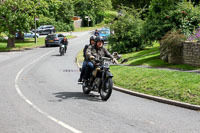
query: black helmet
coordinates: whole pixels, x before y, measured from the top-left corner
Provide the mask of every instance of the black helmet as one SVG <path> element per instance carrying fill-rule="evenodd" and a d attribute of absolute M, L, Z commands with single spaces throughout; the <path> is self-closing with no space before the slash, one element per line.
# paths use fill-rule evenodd
<path fill-rule="evenodd" d="M 93 40 L 95 41 L 96 36 L 91 36 L 90 39 L 90 41 Z"/>
<path fill-rule="evenodd" d="M 90 39 L 90 46 L 91 44 L 91 40 L 94 40 L 95 41 L 96 36 L 91 36 Z"/>
<path fill-rule="evenodd" d="M 96 42 L 102 41 L 104 44 L 104 41 L 102 37 L 101 36 L 97 36 L 95 39 L 95 43 Z"/>
<path fill-rule="evenodd" d="M 103 42 L 103 46 L 104 45 L 104 41 L 102 37 L 101 36 L 97 36 L 95 39 L 95 47 L 97 44 L 97 42 L 101 42 L 99 41 Z"/>

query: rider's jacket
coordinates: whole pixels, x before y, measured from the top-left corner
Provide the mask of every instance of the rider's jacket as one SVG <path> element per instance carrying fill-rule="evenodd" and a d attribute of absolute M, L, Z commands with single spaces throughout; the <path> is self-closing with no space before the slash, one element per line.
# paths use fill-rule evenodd
<path fill-rule="evenodd" d="M 94 35 L 97 36 L 99 36 L 99 32 L 95 31 Z"/>
<path fill-rule="evenodd" d="M 92 56 L 93 56 L 98 59 L 101 57 L 108 57 L 113 59 L 113 56 L 109 53 L 107 49 L 103 47 L 99 48 L 95 48 L 97 47 L 95 46 L 90 45 L 87 49 L 86 52 L 86 59 L 89 60 L 91 55 Z"/>
<path fill-rule="evenodd" d="M 90 45 L 88 44 L 87 46 L 86 44 L 83 50 L 84 61 L 86 61 L 87 60 L 86 53 L 87 50 Z"/>

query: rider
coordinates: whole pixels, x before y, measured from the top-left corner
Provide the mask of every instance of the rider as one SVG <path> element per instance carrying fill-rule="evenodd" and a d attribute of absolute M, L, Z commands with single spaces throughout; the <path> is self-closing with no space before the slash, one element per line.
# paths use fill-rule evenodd
<path fill-rule="evenodd" d="M 118 64 L 118 61 L 109 53 L 107 49 L 103 47 L 104 41 L 102 37 L 98 36 L 97 36 L 95 40 L 95 44 L 93 47 L 92 45 L 88 47 L 87 52 L 86 50 L 86 54 L 88 61 L 88 66 L 89 66 L 87 70 L 86 68 L 86 72 L 87 76 L 86 74 L 84 78 L 85 79 L 87 80 L 92 73 L 93 69 L 94 71 L 94 67 L 95 61 L 92 59 L 96 58 L 99 59 L 101 57 L 107 57 L 112 58 L 115 63 Z"/>
<path fill-rule="evenodd" d="M 63 39 L 59 48 L 59 51 L 61 51 L 61 47 L 63 43 L 65 50 L 64 48 L 65 52 L 64 50 L 65 54 L 67 49 L 68 43 L 68 41 L 66 37 L 63 38 L 65 39 Z"/>
<path fill-rule="evenodd" d="M 91 36 L 90 39 L 90 44 L 89 45 L 85 45 L 85 46 L 83 50 L 84 61 L 82 67 L 79 80 L 78 81 L 78 82 L 82 82 L 83 76 L 84 74 L 85 76 L 85 70 L 88 62 L 87 61 L 86 55 L 86 51 L 89 46 L 95 45 L 95 40 L 96 36 Z"/>
<path fill-rule="evenodd" d="M 99 36 L 99 33 L 97 29 L 96 29 L 94 34 L 95 36 Z"/>

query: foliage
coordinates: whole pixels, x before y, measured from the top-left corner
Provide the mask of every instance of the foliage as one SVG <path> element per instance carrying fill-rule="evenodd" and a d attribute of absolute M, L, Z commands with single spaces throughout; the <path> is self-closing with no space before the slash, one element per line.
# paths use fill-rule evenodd
<path fill-rule="evenodd" d="M 200 21 L 199 14 L 200 16 L 200 6 L 192 6 L 194 5 L 190 2 L 184 1 L 183 2 L 179 2 L 176 6 L 176 10 L 174 11 L 170 11 L 168 12 L 169 20 L 175 24 L 176 29 L 180 29 L 182 33 L 186 35 L 187 36 L 191 34 L 193 30 L 197 28 Z"/>
<path fill-rule="evenodd" d="M 89 17 L 91 21 L 89 23 L 90 26 L 94 26 L 97 23 L 101 23 L 103 20 L 105 15 L 105 11 L 111 9 L 112 5 L 111 7 L 111 0 L 94 0 L 96 1 L 92 0 L 74 0 L 75 15 L 80 16 L 83 20 L 84 26 L 88 26 L 88 18 L 87 20 L 86 16 L 90 16 Z"/>
<path fill-rule="evenodd" d="M 181 62 L 182 60 L 177 57 L 179 57 L 183 56 L 182 55 L 182 49 L 181 51 L 182 46 L 182 42 L 186 40 L 186 39 L 185 35 L 181 34 L 180 31 L 171 31 L 169 32 L 164 36 L 160 42 L 160 53 L 161 59 L 167 62 L 168 62 L 172 63 L 175 57 L 176 59 L 175 63 L 176 62 L 178 62 L 183 63 Z"/>
<path fill-rule="evenodd" d="M 114 52 L 115 51 L 121 53 L 125 53 L 135 51 L 140 49 L 144 47 L 143 43 L 142 42 L 142 38 L 141 32 L 143 24 L 143 20 L 140 19 L 140 12 L 139 12 L 134 8 L 122 7 L 122 13 L 123 15 L 118 17 L 118 20 L 114 21 L 112 25 L 111 23 L 111 30 L 115 33 L 111 35 L 109 39 L 109 49 Z"/>
<path fill-rule="evenodd" d="M 74 15 L 74 10 L 73 1 L 71 0 L 56 1 L 54 0 L 44 0 L 44 4 L 46 1 L 46 8 L 42 9 L 41 8 L 42 14 L 38 13 L 40 19 L 39 20 L 37 23 L 37 26 L 44 25 L 54 25 L 56 27 L 56 31 L 69 31 L 74 29 L 73 24 L 72 18 Z"/>
<path fill-rule="evenodd" d="M 46 17 L 42 15 L 40 15 L 40 18 L 38 22 L 37 20 L 37 24 L 38 26 L 43 25 L 54 25 L 56 29 L 57 33 L 58 32 L 62 31 L 65 32 L 69 31 L 74 30 L 73 24 L 71 23 L 69 24 L 62 21 L 55 21 L 55 19 L 48 17 Z"/>
<path fill-rule="evenodd" d="M 30 29 L 32 19 L 33 21 L 34 10 L 33 5 L 34 7 L 34 2 L 27 0 L 15 0 L 17 1 L 9 0 L 4 1 L 6 2 L 1 3 L 0 8 L 0 30 L 8 35 L 8 43 L 7 47 L 14 47 L 15 37 L 15 33 L 18 31 L 29 31 L 27 30 Z"/>
<path fill-rule="evenodd" d="M 165 21 L 166 19 L 164 14 L 165 14 L 170 10 L 175 10 L 175 5 L 174 0 L 152 0 L 149 7 L 149 11 L 148 15 L 144 24 L 143 30 L 143 34 L 145 37 L 145 42 L 150 44 L 154 41 L 156 40 L 160 40 L 165 34 L 168 31 L 173 27 L 172 24 Z"/>
<path fill-rule="evenodd" d="M 104 22 L 107 24 L 112 23 L 113 22 L 115 18 L 117 18 L 118 13 L 115 11 L 106 11 L 105 14 Z"/>
<path fill-rule="evenodd" d="M 171 29 L 181 30 L 181 32 L 187 36 L 196 28 L 198 27 L 198 23 L 200 22 L 200 18 L 199 17 L 200 13 L 199 6 L 195 6 L 190 2 L 185 1 L 187 0 L 183 0 L 182 2 L 171 0 L 152 0 L 149 9 L 149 13 L 144 25 L 143 32 L 143 33 L 145 37 L 145 42 L 150 44 L 154 41 L 156 40 L 160 40 L 167 32 L 173 30 Z"/>
<path fill-rule="evenodd" d="M 135 8 L 142 8 L 146 6 L 147 8 L 149 5 L 151 0 L 112 0 L 112 4 L 114 9 L 116 9 L 121 5 L 125 6 L 130 7 L 134 5 Z"/>

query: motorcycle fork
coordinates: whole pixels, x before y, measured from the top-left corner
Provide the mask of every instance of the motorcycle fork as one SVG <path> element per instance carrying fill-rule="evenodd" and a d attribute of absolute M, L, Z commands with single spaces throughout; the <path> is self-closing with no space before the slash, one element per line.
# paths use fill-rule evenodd
<path fill-rule="evenodd" d="M 105 78 L 106 74 L 105 76 L 105 71 L 103 69 L 101 77 L 101 84 L 99 88 L 99 92 L 100 94 L 100 89 L 104 89 Z"/>

